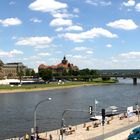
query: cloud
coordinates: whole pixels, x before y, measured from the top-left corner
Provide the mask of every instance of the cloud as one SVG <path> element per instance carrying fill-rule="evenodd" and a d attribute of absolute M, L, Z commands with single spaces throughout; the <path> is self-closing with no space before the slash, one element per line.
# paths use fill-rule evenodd
<path fill-rule="evenodd" d="M 93 54 L 93 51 L 87 50 L 89 51 L 86 51 L 87 54 Z"/>
<path fill-rule="evenodd" d="M 136 6 L 135 5 L 135 0 L 127 0 L 127 2 L 123 2 L 122 5 L 128 7 Z"/>
<path fill-rule="evenodd" d="M 29 5 L 29 9 L 36 11 L 47 12 L 52 12 L 58 10 L 63 9 L 68 7 L 66 3 L 59 2 L 55 0 L 37 0 L 35 1 Z"/>
<path fill-rule="evenodd" d="M 76 14 L 80 13 L 80 12 L 79 8 L 74 8 L 73 11 L 73 13 L 78 13 Z"/>
<path fill-rule="evenodd" d="M 98 1 L 100 0 L 87 0 L 85 1 L 88 5 L 89 4 L 96 6 L 110 6 L 112 4 L 111 1 L 106 1 L 102 0 Z"/>
<path fill-rule="evenodd" d="M 20 38 L 16 43 L 16 45 L 21 46 L 31 46 L 37 48 L 44 48 L 48 46 L 48 44 L 50 44 L 51 43 L 53 39 L 49 37 L 45 36 L 43 37 L 30 37 Z"/>
<path fill-rule="evenodd" d="M 112 48 L 112 45 L 111 44 L 107 44 L 106 47 L 108 48 Z"/>
<path fill-rule="evenodd" d="M 140 52 L 127 52 L 129 53 L 123 53 L 119 55 L 122 57 L 128 59 L 140 59 Z"/>
<path fill-rule="evenodd" d="M 13 57 L 17 55 L 22 55 L 23 53 L 23 52 L 19 50 L 13 49 L 13 50 L 8 52 L 0 50 L 0 56 L 3 57 Z"/>
<path fill-rule="evenodd" d="M 29 20 L 35 23 L 41 23 L 43 21 L 36 18 L 32 18 Z"/>
<path fill-rule="evenodd" d="M 134 22 L 133 20 L 129 19 L 122 19 L 118 20 L 108 23 L 107 26 L 118 29 L 129 30 L 133 30 L 137 28 L 138 27 Z"/>
<path fill-rule="evenodd" d="M 77 25 L 72 25 L 74 26 L 70 26 L 64 30 L 68 31 L 83 31 L 83 28 L 82 27 Z"/>
<path fill-rule="evenodd" d="M 17 3 L 14 1 L 10 1 L 9 3 L 10 7 L 11 5 L 15 5 Z"/>
<path fill-rule="evenodd" d="M 135 6 L 136 11 L 140 12 L 140 3 L 136 3 L 138 4 Z"/>
<path fill-rule="evenodd" d="M 75 46 L 74 51 L 83 51 L 87 50 L 87 47 L 76 47 Z"/>
<path fill-rule="evenodd" d="M 91 48 L 87 47 L 86 47 L 80 46 L 82 47 L 76 47 L 72 50 L 75 51 L 88 54 L 93 54 L 93 50 Z"/>
<path fill-rule="evenodd" d="M 63 10 L 59 11 L 55 11 L 50 14 L 55 18 L 62 18 L 60 19 L 67 18 L 71 18 L 76 16 L 72 14 L 70 14 L 66 11 L 68 10 Z"/>
<path fill-rule="evenodd" d="M 58 32 L 63 31 L 65 29 L 62 27 L 57 28 L 55 31 Z"/>
<path fill-rule="evenodd" d="M 57 26 L 55 27 L 62 26 L 71 26 L 72 24 L 72 20 L 59 18 L 55 18 L 57 19 L 53 19 L 50 23 L 50 26 Z"/>
<path fill-rule="evenodd" d="M 115 38 L 119 37 L 115 34 L 113 34 L 107 30 L 102 28 L 93 28 L 90 30 L 85 32 L 77 33 L 67 33 L 63 35 L 63 37 L 69 40 L 71 40 L 75 42 L 83 42 L 84 40 L 98 38 L 96 37 L 100 37 L 104 36 L 103 37 L 111 38 Z"/>
<path fill-rule="evenodd" d="M 22 21 L 16 17 L 17 18 L 10 18 L 4 19 L 0 19 L 0 24 L 1 24 L 6 27 L 11 26 L 19 25 L 22 24 Z"/>
<path fill-rule="evenodd" d="M 82 58 L 84 57 L 81 55 L 74 55 L 73 58 L 79 58 L 77 59 Z"/>
<path fill-rule="evenodd" d="M 41 53 L 38 53 L 39 56 L 50 56 L 52 54 L 45 52 Z"/>

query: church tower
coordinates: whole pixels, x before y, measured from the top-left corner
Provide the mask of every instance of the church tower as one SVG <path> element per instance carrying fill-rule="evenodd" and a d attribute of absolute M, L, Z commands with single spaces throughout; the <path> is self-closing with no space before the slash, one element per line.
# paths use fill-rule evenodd
<path fill-rule="evenodd" d="M 63 64 L 67 64 L 68 62 L 66 59 L 65 55 L 62 61 Z"/>

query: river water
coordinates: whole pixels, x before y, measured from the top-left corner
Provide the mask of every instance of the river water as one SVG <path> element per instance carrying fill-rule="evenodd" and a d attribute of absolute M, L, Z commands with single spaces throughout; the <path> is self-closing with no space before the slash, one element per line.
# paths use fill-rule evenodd
<path fill-rule="evenodd" d="M 94 99 L 98 100 L 97 109 L 99 111 L 103 108 L 110 107 L 108 106 L 114 105 L 120 107 L 125 107 L 129 106 L 134 105 L 139 101 L 140 103 L 140 84 L 134 86 L 132 83 L 132 80 L 121 79 L 119 83 L 115 84 L 100 86 L 87 86 L 75 88 L 55 90 L 46 91 L 32 92 L 5 94 L 0 94 L 0 140 L 16 136 L 23 136 L 26 132 L 30 132 L 33 125 L 33 111 L 37 103 L 42 100 L 46 98 L 51 97 L 53 101 L 49 101 L 43 103 L 38 106 L 37 111 L 37 125 L 40 131 L 45 131 L 60 128 L 61 124 L 61 118 L 62 114 L 65 109 L 80 109 L 87 110 L 90 105 L 94 105 Z M 89 121 L 90 115 L 84 112 L 69 112 L 65 114 L 65 124 L 78 124 L 84 122 Z"/>

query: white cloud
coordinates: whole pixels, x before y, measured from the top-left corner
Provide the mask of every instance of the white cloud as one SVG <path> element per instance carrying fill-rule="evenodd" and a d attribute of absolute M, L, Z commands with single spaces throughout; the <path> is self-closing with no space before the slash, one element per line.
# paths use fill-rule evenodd
<path fill-rule="evenodd" d="M 57 28 L 55 31 L 58 32 L 63 31 L 65 29 L 62 27 Z"/>
<path fill-rule="evenodd" d="M 35 23 L 41 23 L 43 21 L 41 20 L 36 18 L 32 18 L 29 20 Z"/>
<path fill-rule="evenodd" d="M 123 2 L 122 5 L 127 7 L 131 7 L 135 5 L 135 0 L 127 0 L 127 2 Z"/>
<path fill-rule="evenodd" d="M 106 47 L 108 48 L 112 48 L 112 45 L 111 44 L 107 44 Z"/>
<path fill-rule="evenodd" d="M 71 40 L 75 42 L 82 42 L 87 39 L 93 39 L 99 37 L 103 37 L 101 36 L 109 38 L 114 38 L 119 37 L 115 34 L 113 34 L 107 30 L 102 28 L 93 28 L 90 30 L 85 32 L 77 33 L 67 33 L 63 35 L 63 37 L 69 40 Z"/>
<path fill-rule="evenodd" d="M 74 51 L 83 51 L 87 50 L 87 47 L 76 47 L 75 46 Z"/>
<path fill-rule="evenodd" d="M 67 8 L 68 7 L 66 3 L 59 2 L 55 0 L 37 0 L 35 1 L 29 5 L 29 9 L 37 11 L 46 12 L 52 12 L 60 9 Z"/>
<path fill-rule="evenodd" d="M 133 30 L 137 28 L 138 27 L 133 20 L 129 19 L 121 19 L 119 20 L 118 20 L 108 23 L 107 26 L 118 29 L 129 30 Z"/>
<path fill-rule="evenodd" d="M 106 1 L 101 1 L 100 4 L 102 6 L 110 6 L 112 4 L 111 1 L 105 2 Z"/>
<path fill-rule="evenodd" d="M 65 29 L 67 31 L 83 31 L 83 28 L 82 27 L 77 25 L 72 25 L 74 26 L 70 26 Z"/>
<path fill-rule="evenodd" d="M 50 23 L 50 26 L 71 26 L 72 24 L 72 20 L 59 18 L 55 18 L 57 19 L 53 19 Z"/>
<path fill-rule="evenodd" d="M 80 12 L 79 8 L 74 8 L 73 11 L 73 13 L 78 13 L 76 14 L 80 13 Z"/>
<path fill-rule="evenodd" d="M 8 52 L 0 50 L 0 56 L 3 57 L 13 57 L 17 55 L 22 55 L 23 53 L 23 52 L 19 50 L 14 49 Z"/>
<path fill-rule="evenodd" d="M 112 4 L 111 1 L 99 0 L 101 1 L 97 0 L 86 0 L 85 2 L 92 5 L 97 6 L 110 6 Z"/>
<path fill-rule="evenodd" d="M 42 37 L 32 37 L 20 38 L 16 43 L 16 45 L 23 46 L 31 46 L 37 48 L 43 48 L 48 46 L 48 43 L 49 45 L 52 41 L 52 38 L 50 38 L 46 36 Z"/>
<path fill-rule="evenodd" d="M 135 6 L 136 11 L 140 12 L 140 3 L 136 3 L 138 4 Z"/>
<path fill-rule="evenodd" d="M 54 18 L 62 18 L 60 19 L 65 18 L 71 18 L 75 16 L 72 14 L 70 14 L 66 11 L 61 11 L 63 10 L 59 11 L 60 12 L 56 11 L 51 13 Z"/>
<path fill-rule="evenodd" d="M 16 17 L 17 18 L 10 18 L 4 19 L 0 19 L 0 23 L 4 26 L 6 27 L 11 26 L 18 25 L 22 24 L 22 21 Z"/>
<path fill-rule="evenodd" d="M 85 2 L 92 5 L 97 6 L 98 4 L 98 3 L 92 0 L 86 0 Z"/>
<path fill-rule="evenodd" d="M 122 57 L 128 59 L 140 59 L 140 52 L 127 52 L 129 53 L 123 53 L 119 55 Z"/>
<path fill-rule="evenodd" d="M 19 50 L 13 49 L 15 50 L 10 51 L 9 53 L 12 55 L 17 55 L 20 54 L 18 55 L 23 54 L 23 52 Z"/>
<path fill-rule="evenodd" d="M 79 58 L 77 59 L 82 58 L 84 57 L 81 55 L 74 55 L 73 58 Z"/>
<path fill-rule="evenodd" d="M 39 56 L 50 56 L 52 54 L 45 52 L 41 53 L 38 53 Z"/>
<path fill-rule="evenodd" d="M 72 50 L 75 51 L 82 52 L 83 54 L 83 52 L 87 54 L 93 54 L 93 53 L 92 49 L 88 47 L 82 47 L 84 46 L 80 47 L 76 47 Z"/>
<path fill-rule="evenodd" d="M 93 54 L 93 51 L 87 50 L 89 51 L 86 51 L 87 54 Z"/>

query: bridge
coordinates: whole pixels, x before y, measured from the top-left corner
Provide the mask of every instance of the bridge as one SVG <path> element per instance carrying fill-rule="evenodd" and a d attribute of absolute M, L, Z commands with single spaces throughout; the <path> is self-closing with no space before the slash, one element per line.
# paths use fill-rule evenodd
<path fill-rule="evenodd" d="M 132 78 L 133 82 L 133 85 L 137 85 L 137 79 L 140 78 L 140 70 L 97 70 L 97 73 L 99 74 L 95 75 L 87 75 L 83 76 L 85 75 L 79 76 L 56 76 L 53 78 L 58 79 L 86 79 L 86 80 L 98 78 L 125 78 L 123 79 L 128 78 Z"/>

